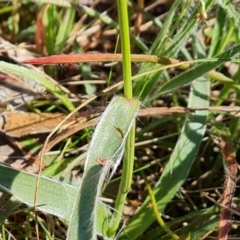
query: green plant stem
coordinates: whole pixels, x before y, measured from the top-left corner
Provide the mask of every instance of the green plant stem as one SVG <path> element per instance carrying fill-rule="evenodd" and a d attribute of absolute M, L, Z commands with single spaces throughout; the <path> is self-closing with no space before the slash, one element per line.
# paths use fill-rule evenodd
<path fill-rule="evenodd" d="M 109 237 L 113 237 L 115 235 L 119 225 L 122 215 L 122 213 L 125 201 L 126 198 L 131 185 L 132 179 L 133 169 L 133 165 L 134 161 L 129 161 L 132 155 L 133 156 L 134 156 L 134 152 L 135 134 L 135 122 L 132 128 L 126 144 L 126 151 L 123 165 L 122 176 L 120 184 L 118 193 L 115 204 L 115 209 L 112 218 L 109 230 L 108 231 L 108 235 Z"/>
<path fill-rule="evenodd" d="M 125 155 L 123 165 L 123 172 L 121 181 L 118 193 L 115 204 L 115 210 L 113 214 L 112 218 L 108 232 L 108 236 L 113 237 L 115 236 L 119 226 L 126 197 L 131 185 L 133 171 L 134 157 L 135 130 L 135 125 L 134 123 L 128 138 L 125 149 Z M 122 52 L 123 68 L 124 94 L 126 98 L 131 99 L 133 98 L 132 89 L 131 62 L 130 41 L 128 15 L 127 0 L 118 0 L 117 2 L 118 6 L 118 10 L 120 31 L 120 35 Z"/>
<path fill-rule="evenodd" d="M 159 214 L 157 203 L 153 192 L 147 180 L 146 176 L 142 173 L 143 179 L 144 177 L 145 182 L 149 195 L 152 204 L 152 208 L 156 218 L 159 224 L 168 235 L 171 236 L 172 239 L 176 240 L 180 240 L 179 236 L 178 236 L 173 232 L 172 231 L 165 223 L 162 218 L 160 212 Z"/>
<path fill-rule="evenodd" d="M 131 78 L 132 74 L 131 69 L 131 62 L 130 41 L 129 27 L 128 18 L 128 14 L 127 1 L 125 0 L 119 0 L 117 1 L 118 7 L 119 24 L 120 30 L 120 37 L 121 41 L 122 57 L 123 72 L 124 88 L 124 94 L 126 98 L 132 99 L 132 83 Z"/>

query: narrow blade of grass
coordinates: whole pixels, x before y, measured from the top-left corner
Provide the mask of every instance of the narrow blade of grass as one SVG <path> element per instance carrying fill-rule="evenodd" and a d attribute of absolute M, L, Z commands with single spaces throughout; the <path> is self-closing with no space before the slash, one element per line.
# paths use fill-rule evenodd
<path fill-rule="evenodd" d="M 0 71 L 6 74 L 10 73 L 14 75 L 19 76 L 24 79 L 24 78 L 28 78 L 38 83 L 44 87 L 56 97 L 66 106 L 69 111 L 73 111 L 75 108 L 71 101 L 68 99 L 66 95 L 58 86 L 51 82 L 46 78 L 42 75 L 36 71 L 29 69 L 25 67 L 0 61 Z"/>
<path fill-rule="evenodd" d="M 216 58 L 220 60 L 212 62 L 204 62 L 181 74 L 177 76 L 170 81 L 164 84 L 154 98 L 158 97 L 164 93 L 171 91 L 190 83 L 191 82 L 201 76 L 207 73 L 211 70 L 214 69 L 219 66 L 225 62 L 229 59 L 239 56 L 240 50 L 240 44 L 239 44 L 230 48 L 224 52 L 216 56 Z"/>

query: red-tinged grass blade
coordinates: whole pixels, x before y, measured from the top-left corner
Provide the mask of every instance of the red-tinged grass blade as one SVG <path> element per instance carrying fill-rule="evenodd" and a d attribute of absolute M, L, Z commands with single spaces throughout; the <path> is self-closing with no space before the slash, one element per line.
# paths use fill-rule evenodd
<path fill-rule="evenodd" d="M 234 194 L 236 186 L 236 182 L 238 165 L 236 161 L 236 153 L 234 147 L 234 145 L 231 139 L 231 134 L 227 128 L 223 126 L 222 126 L 215 128 L 217 132 L 220 136 L 220 145 L 222 152 L 226 165 L 226 173 L 224 186 L 221 207 L 222 205 L 222 208 L 220 213 L 218 231 L 218 239 L 221 240 L 227 240 L 228 236 L 229 226 L 231 218 L 231 208 Z"/>
<path fill-rule="evenodd" d="M 24 61 L 22 63 L 29 64 L 39 65 L 44 64 L 66 64 L 71 63 L 69 64 L 88 62 L 113 62 L 111 61 L 117 62 L 121 62 L 122 60 L 122 54 L 115 54 L 95 53 L 87 53 L 83 54 L 71 54 L 65 55 L 63 54 L 59 55 L 55 55 Z M 132 54 L 130 59 L 134 62 L 151 62 L 155 63 L 159 61 L 159 59 L 157 56 L 151 55 L 136 54 Z"/>

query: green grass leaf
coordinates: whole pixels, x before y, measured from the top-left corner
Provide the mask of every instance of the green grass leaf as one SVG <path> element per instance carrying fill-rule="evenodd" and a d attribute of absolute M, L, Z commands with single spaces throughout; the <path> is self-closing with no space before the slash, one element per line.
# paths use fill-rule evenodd
<path fill-rule="evenodd" d="M 6 74 L 10 73 L 16 76 L 18 76 L 24 79 L 24 78 L 28 78 L 36 82 L 44 87 L 62 102 L 66 107 L 69 111 L 74 111 L 75 107 L 71 102 L 63 91 L 54 83 L 53 83 L 48 79 L 44 76 L 38 72 L 28 68 L 21 66 L 0 61 L 0 71 Z"/>

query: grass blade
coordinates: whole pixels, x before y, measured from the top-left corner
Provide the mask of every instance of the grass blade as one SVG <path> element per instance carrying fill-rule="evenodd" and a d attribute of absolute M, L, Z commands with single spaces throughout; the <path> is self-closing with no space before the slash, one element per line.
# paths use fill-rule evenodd
<path fill-rule="evenodd" d="M 63 93 L 61 89 L 55 84 L 51 82 L 45 77 L 41 74 L 36 71 L 30 69 L 25 67 L 0 61 L 0 71 L 6 74 L 10 73 L 14 75 L 19 76 L 24 79 L 24 78 L 28 78 L 33 80 L 38 83 L 44 87 L 56 97 L 67 107 L 69 111 L 73 111 L 75 108 L 73 104 L 71 102 L 67 97 L 65 93 Z"/>
<path fill-rule="evenodd" d="M 183 73 L 177 76 L 162 86 L 159 91 L 155 98 L 156 98 L 163 94 L 164 93 L 171 91 L 190 83 L 191 82 L 201 76 L 207 73 L 211 70 L 219 66 L 230 59 L 239 56 L 240 50 L 240 44 L 239 44 L 230 48 L 224 52 L 215 57 L 219 60 L 212 62 L 206 62 L 202 63 Z"/>

